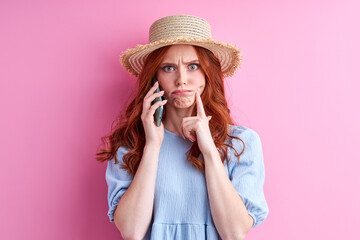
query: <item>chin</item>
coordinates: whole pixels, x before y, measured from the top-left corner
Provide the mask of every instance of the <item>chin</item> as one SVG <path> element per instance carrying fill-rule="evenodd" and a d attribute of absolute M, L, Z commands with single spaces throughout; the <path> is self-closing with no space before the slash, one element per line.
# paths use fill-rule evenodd
<path fill-rule="evenodd" d="M 194 103 L 194 99 L 192 98 L 175 98 L 172 100 L 172 104 L 174 107 L 181 108 L 187 108 L 191 107 Z"/>

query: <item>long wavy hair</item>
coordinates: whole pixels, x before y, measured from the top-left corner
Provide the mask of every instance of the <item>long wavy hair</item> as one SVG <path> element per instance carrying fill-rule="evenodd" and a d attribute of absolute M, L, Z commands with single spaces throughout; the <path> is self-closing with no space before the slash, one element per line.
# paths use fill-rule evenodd
<path fill-rule="evenodd" d="M 125 113 L 122 113 L 112 124 L 116 123 L 114 128 L 112 127 L 111 133 L 101 138 L 102 143 L 105 147 L 95 154 L 98 161 L 103 162 L 114 158 L 116 164 L 120 161 L 117 158 L 117 151 L 120 146 L 128 147 L 129 151 L 123 156 L 121 168 L 127 170 L 129 174 L 135 175 L 141 160 L 145 143 L 145 134 L 141 119 L 143 100 L 146 94 L 151 88 L 151 79 L 156 73 L 163 59 L 166 52 L 171 46 L 166 46 L 152 52 L 147 58 L 142 71 L 138 78 L 138 89 L 135 96 L 127 107 Z M 223 164 L 227 156 L 229 147 L 234 150 L 239 164 L 240 156 L 245 151 L 245 143 L 239 138 L 228 134 L 228 125 L 234 125 L 233 121 L 230 114 L 225 96 L 223 77 L 220 63 L 216 56 L 210 51 L 201 47 L 194 46 L 199 59 L 200 67 L 205 75 L 206 84 L 203 92 L 201 96 L 206 114 L 213 117 L 209 122 L 209 127 L 215 144 L 219 151 Z M 201 153 L 196 140 L 186 155 L 191 164 L 198 169 L 204 174 L 205 168 L 204 162 L 199 158 Z M 240 140 L 244 146 L 242 152 L 238 154 L 237 150 L 227 143 L 228 137 Z M 196 116 L 196 104 L 191 115 Z M 166 106 L 165 104 L 163 119 L 166 119 Z M 108 143 L 110 148 L 105 148 Z"/>

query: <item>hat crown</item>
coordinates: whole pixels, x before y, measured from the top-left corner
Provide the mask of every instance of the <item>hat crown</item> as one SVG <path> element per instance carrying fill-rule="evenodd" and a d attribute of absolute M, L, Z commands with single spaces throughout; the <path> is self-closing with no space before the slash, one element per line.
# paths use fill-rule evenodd
<path fill-rule="evenodd" d="M 149 30 L 149 41 L 150 43 L 163 40 L 177 39 L 186 38 L 211 39 L 211 33 L 210 24 L 205 20 L 201 18 L 195 16 L 185 15 L 175 15 L 162 18 L 154 22 L 151 26 Z"/>

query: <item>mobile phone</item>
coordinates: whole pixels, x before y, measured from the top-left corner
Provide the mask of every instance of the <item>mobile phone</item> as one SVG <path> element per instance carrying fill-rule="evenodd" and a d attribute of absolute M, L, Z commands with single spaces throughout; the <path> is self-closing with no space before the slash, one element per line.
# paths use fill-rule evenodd
<path fill-rule="evenodd" d="M 163 106 L 159 106 L 155 111 L 154 117 L 156 125 L 159 127 L 161 125 L 161 121 L 163 113 Z M 158 97 L 154 99 L 151 104 L 153 105 L 154 104 L 159 101 L 162 101 L 163 99 L 162 97 Z M 152 78 L 151 85 L 152 86 L 158 81 L 156 75 Z M 159 85 L 155 92 L 154 93 L 160 92 L 160 85 Z"/>

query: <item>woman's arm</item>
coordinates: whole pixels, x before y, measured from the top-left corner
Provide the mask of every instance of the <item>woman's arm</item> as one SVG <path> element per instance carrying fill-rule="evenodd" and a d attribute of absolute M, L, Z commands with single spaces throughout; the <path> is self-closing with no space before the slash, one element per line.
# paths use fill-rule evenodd
<path fill-rule="evenodd" d="M 151 89 L 148 92 L 144 98 L 143 103 L 143 108 L 141 116 L 143 126 L 145 131 L 146 143 L 144 148 L 142 157 L 135 175 L 129 187 L 120 200 L 114 215 L 114 220 L 115 224 L 120 231 L 124 239 L 143 239 L 147 232 L 152 218 L 153 207 L 155 187 L 160 149 L 164 136 L 164 128 L 163 123 L 158 128 L 154 123 L 154 113 L 157 108 L 166 104 L 167 100 L 159 101 L 152 105 L 152 102 L 155 98 L 163 95 L 165 91 L 155 92 L 155 91 L 159 84 L 157 81 Z"/>
<path fill-rule="evenodd" d="M 212 217 L 217 230 L 219 233 L 222 239 L 244 239 L 246 235 L 253 225 L 253 219 L 248 213 L 246 208 L 241 198 L 229 180 L 217 149 L 212 138 L 208 123 L 211 117 L 207 116 L 204 109 L 200 95 L 199 90 L 196 93 L 197 116 L 184 118 L 180 128 L 183 136 L 193 141 L 197 140 L 198 146 L 204 157 L 205 169 L 205 175 Z M 195 131 L 195 136 L 191 133 Z"/>
<path fill-rule="evenodd" d="M 219 154 L 216 147 L 208 154 L 203 155 L 205 163 L 205 174 L 208 193 L 212 217 L 217 230 L 219 233 L 222 239 L 244 239 L 251 228 L 253 224 L 253 219 L 249 214 L 242 200 L 230 181 L 227 175 L 224 167 L 221 161 Z"/>
<path fill-rule="evenodd" d="M 149 227 L 151 221 L 153 209 L 154 194 L 160 148 L 159 147 L 145 146 L 143 153 L 143 155 L 136 173 L 131 184 L 120 200 L 114 215 L 115 224 L 121 233 L 124 240 L 131 239 L 143 239 Z"/>
<path fill-rule="evenodd" d="M 249 215 L 245 206 L 239 195 L 231 183 L 229 178 L 221 161 L 219 153 L 216 148 L 208 154 L 203 155 L 205 163 L 205 175 L 212 217 L 217 230 L 219 233 L 222 239 L 244 239 L 246 235 L 250 230 L 253 224 L 253 218 Z"/>

